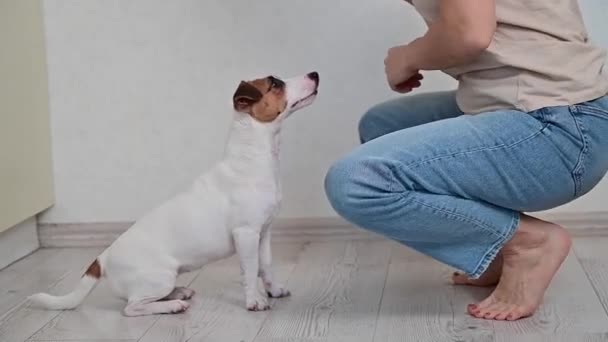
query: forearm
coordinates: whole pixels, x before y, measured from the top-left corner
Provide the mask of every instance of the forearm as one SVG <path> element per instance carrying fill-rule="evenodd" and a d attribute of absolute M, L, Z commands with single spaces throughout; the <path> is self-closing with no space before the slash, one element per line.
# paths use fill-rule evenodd
<path fill-rule="evenodd" d="M 407 58 L 413 67 L 419 70 L 434 70 L 445 69 L 465 64 L 478 57 L 490 45 L 496 25 L 494 0 L 481 0 L 482 4 L 477 0 L 444 0 L 441 4 L 439 19 L 431 24 L 426 34 L 410 43 L 406 49 Z"/>

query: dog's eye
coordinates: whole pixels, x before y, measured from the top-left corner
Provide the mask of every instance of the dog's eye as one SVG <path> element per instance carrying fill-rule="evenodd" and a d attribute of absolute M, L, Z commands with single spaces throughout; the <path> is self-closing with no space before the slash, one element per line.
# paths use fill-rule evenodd
<path fill-rule="evenodd" d="M 271 89 L 278 89 L 283 87 L 284 86 L 284 82 L 272 76 L 270 76 L 269 79 Z"/>

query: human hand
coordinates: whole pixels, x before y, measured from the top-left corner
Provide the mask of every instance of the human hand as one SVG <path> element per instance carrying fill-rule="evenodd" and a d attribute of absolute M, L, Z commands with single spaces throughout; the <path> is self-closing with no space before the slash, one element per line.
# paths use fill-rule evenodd
<path fill-rule="evenodd" d="M 421 81 L 423 77 L 418 70 L 409 65 L 407 55 L 407 46 L 397 46 L 388 50 L 387 56 L 384 61 L 385 65 L 385 71 L 388 83 L 392 90 L 401 93 L 407 93 L 421 86 Z"/>
<path fill-rule="evenodd" d="M 423 76 L 423 75 L 418 72 L 415 75 L 406 80 L 406 81 L 399 84 L 393 89 L 395 91 L 403 94 L 411 92 L 412 90 L 421 86 L 421 82 L 424 77 Z"/>

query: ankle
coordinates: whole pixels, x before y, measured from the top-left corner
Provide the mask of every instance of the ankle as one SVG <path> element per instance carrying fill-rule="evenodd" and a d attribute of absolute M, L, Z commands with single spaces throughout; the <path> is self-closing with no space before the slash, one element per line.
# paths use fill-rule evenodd
<path fill-rule="evenodd" d="M 514 253 L 519 253 L 528 250 L 537 249 L 546 244 L 549 238 L 550 232 L 544 229 L 535 229 L 526 225 L 521 225 L 511 239 L 503 246 L 502 252 L 505 258 Z"/>
<path fill-rule="evenodd" d="M 531 257 L 536 254 L 541 255 L 547 252 L 547 249 L 570 250 L 571 244 L 571 238 L 566 230 L 556 224 L 540 220 L 530 217 L 522 215 L 522 219 L 518 228 L 512 239 L 506 243 L 501 252 L 504 254 L 505 259 L 509 259 L 514 256 L 523 255 Z"/>

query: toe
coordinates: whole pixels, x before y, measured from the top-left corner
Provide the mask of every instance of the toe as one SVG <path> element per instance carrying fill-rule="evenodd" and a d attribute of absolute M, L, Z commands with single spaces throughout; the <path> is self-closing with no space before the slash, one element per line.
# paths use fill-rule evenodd
<path fill-rule="evenodd" d="M 519 310 L 515 309 L 510 311 L 506 318 L 507 321 L 514 321 L 520 319 L 522 316 Z"/>
<path fill-rule="evenodd" d="M 521 306 L 515 306 L 511 311 L 507 317 L 506 320 L 513 321 L 528 317 L 535 311 L 533 309 L 529 309 L 525 307 Z"/>
<path fill-rule="evenodd" d="M 469 304 L 471 305 L 468 305 L 467 310 L 470 315 L 477 318 L 481 318 L 485 315 L 487 311 L 486 310 L 481 308 L 477 305 L 473 304 Z"/>
<path fill-rule="evenodd" d="M 498 320 L 496 318 L 502 315 L 507 315 L 504 313 L 508 313 L 508 311 L 509 305 L 504 303 L 497 303 L 488 309 L 488 314 L 487 312 L 485 316 L 484 314 L 484 319 Z"/>
<path fill-rule="evenodd" d="M 480 319 L 483 319 L 487 312 L 488 311 L 482 310 L 480 309 L 473 313 L 473 316 Z"/>
<path fill-rule="evenodd" d="M 495 307 L 493 306 L 488 306 L 490 307 L 481 308 L 474 316 L 481 319 L 493 319 L 494 315 L 495 317 L 494 311 L 495 313 Z"/>
<path fill-rule="evenodd" d="M 470 304 L 468 305 L 467 306 L 467 312 L 472 315 L 474 314 L 474 312 L 478 311 L 478 308 L 476 304 Z"/>
<path fill-rule="evenodd" d="M 483 317 L 483 319 L 489 320 L 493 320 L 498 314 L 498 312 L 494 311 L 489 311 L 491 312 L 487 312 Z"/>
<path fill-rule="evenodd" d="M 507 309 L 508 309 L 508 305 L 500 302 L 496 302 L 486 306 L 482 307 L 478 305 L 471 304 L 468 308 L 468 312 L 473 316 L 477 318 L 492 320 L 496 319 L 499 315 L 504 314 Z"/>
<path fill-rule="evenodd" d="M 504 312 L 499 314 L 493 319 L 499 321 L 504 321 L 508 317 L 508 313 L 504 313 Z"/>
<path fill-rule="evenodd" d="M 506 306 L 505 306 L 503 310 L 497 315 L 493 318 L 496 320 L 506 320 L 509 315 L 511 314 L 512 310 L 512 306 L 510 305 Z"/>
<path fill-rule="evenodd" d="M 492 306 L 493 302 L 487 299 L 485 300 L 484 300 L 475 305 L 475 307 L 479 310 L 484 310 L 491 306 Z"/>

